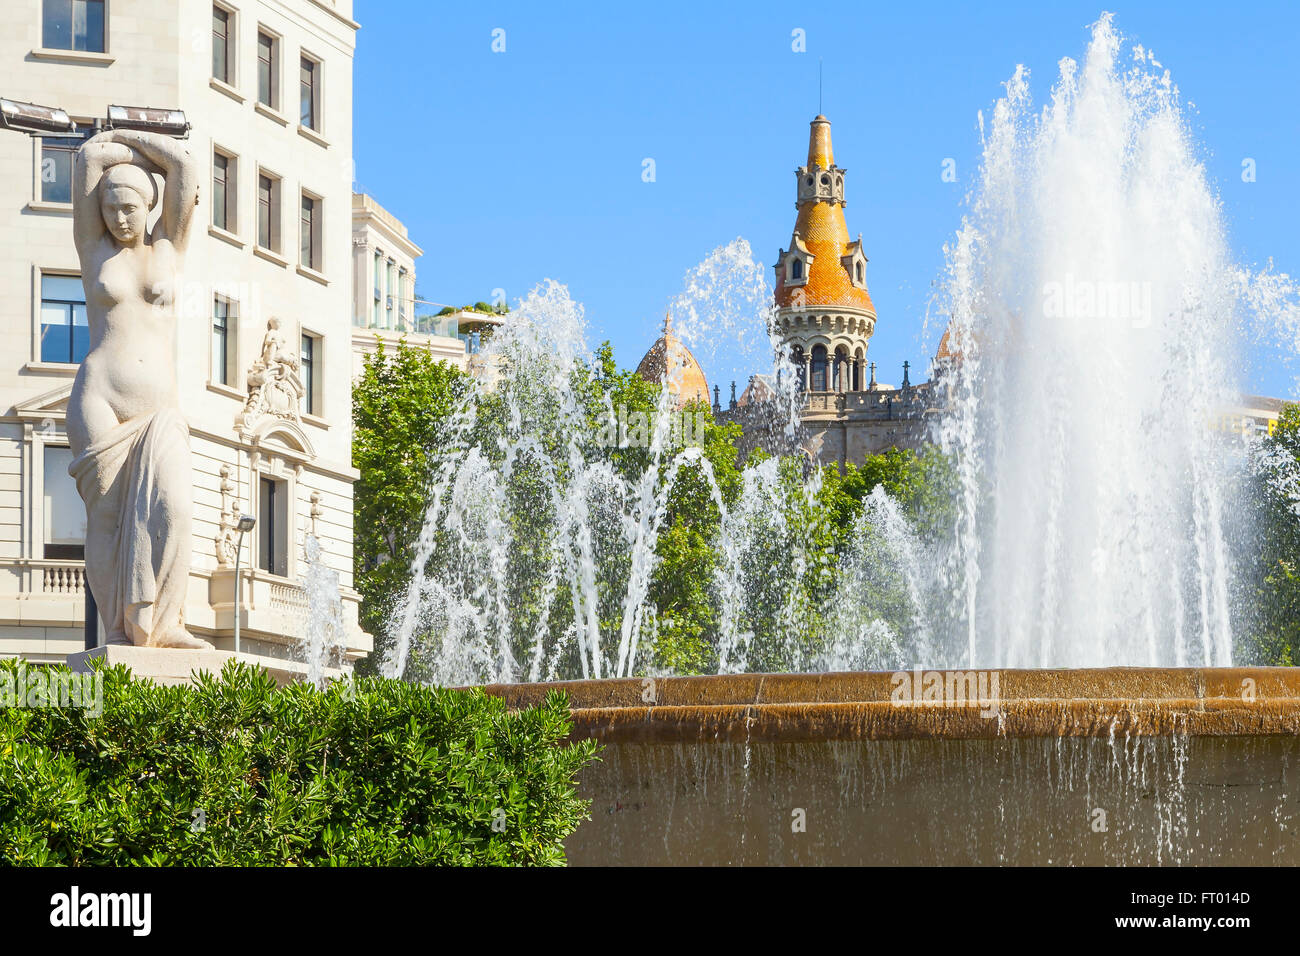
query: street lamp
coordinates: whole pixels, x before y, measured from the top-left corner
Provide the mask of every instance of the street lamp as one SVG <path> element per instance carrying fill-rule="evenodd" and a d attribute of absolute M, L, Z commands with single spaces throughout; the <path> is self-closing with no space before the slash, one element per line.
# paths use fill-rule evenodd
<path fill-rule="evenodd" d="M 93 122 L 93 130 L 110 129 L 127 130 L 156 133 L 182 139 L 188 139 L 191 126 L 182 110 L 176 109 L 109 105 L 105 119 Z M 0 128 L 37 136 L 61 135 L 66 136 L 78 134 L 77 125 L 64 109 L 0 98 Z M 88 129 L 82 135 L 88 135 L 92 130 Z"/>
<path fill-rule="evenodd" d="M 240 573 L 240 562 L 242 555 L 242 541 L 245 533 L 253 530 L 257 520 L 252 516 L 245 514 L 239 517 L 237 524 L 237 529 L 239 533 L 237 541 L 235 569 L 234 650 L 237 655 L 240 651 L 240 622 L 242 611 L 242 579 Z"/>
<path fill-rule="evenodd" d="M 75 132 L 76 124 L 63 109 L 0 98 L 0 128 L 33 135 L 68 134 Z"/>
<path fill-rule="evenodd" d="M 192 125 L 187 120 L 183 111 L 176 109 L 145 108 L 110 105 L 108 108 L 106 126 L 112 129 L 132 130 L 157 133 L 183 139 L 187 138 Z"/>

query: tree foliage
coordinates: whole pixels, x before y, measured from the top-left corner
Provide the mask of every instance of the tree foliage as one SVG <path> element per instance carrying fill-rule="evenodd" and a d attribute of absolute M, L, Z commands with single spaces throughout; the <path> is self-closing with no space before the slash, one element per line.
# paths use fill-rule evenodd
<path fill-rule="evenodd" d="M 1239 643 L 1238 656 L 1250 662 L 1272 665 L 1294 665 L 1300 662 L 1300 405 L 1287 403 L 1283 408 L 1273 434 L 1264 439 L 1264 466 L 1255 477 L 1251 496 L 1257 507 L 1255 524 L 1250 530 L 1254 564 L 1247 569 L 1250 586 L 1247 626 Z"/>
<path fill-rule="evenodd" d="M 747 592 L 737 629 L 751 635 L 747 666 L 757 669 L 789 668 L 792 646 L 811 661 L 825 643 L 824 625 L 839 582 L 840 562 L 855 540 L 864 499 L 882 485 L 924 534 L 935 538 L 951 521 L 951 468 L 937 450 L 886 452 L 840 470 L 830 466 L 811 484 L 801 458 L 774 459 L 757 449 L 742 463 L 738 451 L 740 425 L 715 420 L 707 401 L 694 401 L 671 413 L 697 425 L 684 451 L 680 432 L 658 449 L 648 440 L 618 441 L 610 422 L 655 421 L 662 408 L 661 385 L 618 365 L 608 342 L 590 360 L 568 370 L 567 407 L 557 400 L 556 375 L 536 367 L 546 356 L 528 355 L 529 375 L 503 374 L 492 389 L 466 393 L 464 377 L 411 350 L 371 358 L 357 390 L 358 542 L 358 579 L 368 606 L 363 621 L 381 630 L 410 577 L 411 545 L 420 531 L 438 462 L 461 464 L 469 448 L 499 477 L 496 491 L 513 546 L 495 572 L 506 585 L 510 651 L 517 661 L 527 660 L 541 633 L 549 634 L 560 673 L 579 673 L 578 645 L 559 636 L 588 625 L 592 613 L 603 636 L 619 634 L 634 557 L 617 527 L 643 494 L 662 499 L 646 603 L 653 619 L 642 622 L 643 667 L 657 672 L 704 673 L 718 668 L 722 584 L 730 575 L 743 578 Z M 598 488 L 581 492 L 593 528 L 591 556 L 596 608 L 578 607 L 571 590 L 563 552 L 554 489 L 567 488 L 579 461 L 591 476 L 609 472 L 608 494 Z M 472 594 L 486 572 L 459 557 L 459 538 L 439 525 L 426 571 Z M 728 568 L 720 547 L 725 513 L 750 543 Z M 752 514 L 737 514 L 744 487 L 760 481 L 771 500 Z M 465 404 L 459 447 L 449 448 L 459 405 Z M 417 643 L 437 649 L 439 635 L 430 633 Z"/>
<path fill-rule="evenodd" d="M 409 582 L 415 544 L 421 530 L 439 452 L 451 438 L 453 416 L 470 389 L 469 377 L 427 351 L 401 342 L 390 353 L 382 345 L 366 360 L 361 376 L 353 385 L 353 465 L 361 474 L 354 487 L 354 562 L 356 586 L 362 597 L 360 625 L 378 638 L 382 638 L 388 617 Z"/>

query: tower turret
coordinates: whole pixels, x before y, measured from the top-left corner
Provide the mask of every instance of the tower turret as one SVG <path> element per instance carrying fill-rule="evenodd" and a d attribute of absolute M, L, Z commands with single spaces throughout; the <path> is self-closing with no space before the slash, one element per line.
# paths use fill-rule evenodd
<path fill-rule="evenodd" d="M 846 170 L 835 165 L 829 120 L 820 114 L 811 121 L 807 163 L 796 170 L 796 206 L 798 211 L 789 249 L 779 250 L 776 265 L 776 325 L 806 390 L 813 392 L 842 392 L 862 390 L 866 354 L 877 316 L 866 283 L 867 260 L 860 237 L 851 241 L 844 213 Z"/>

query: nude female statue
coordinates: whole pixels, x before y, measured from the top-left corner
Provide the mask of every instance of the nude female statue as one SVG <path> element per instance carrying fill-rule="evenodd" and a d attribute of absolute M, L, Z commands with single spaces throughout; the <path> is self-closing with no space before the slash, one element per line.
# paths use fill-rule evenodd
<path fill-rule="evenodd" d="M 91 346 L 77 374 L 68 404 L 67 431 L 74 458 L 70 469 L 87 509 L 86 573 L 111 643 L 193 648 L 212 647 L 186 630 L 183 618 L 191 554 L 192 479 L 188 427 L 180 411 L 175 356 L 177 321 L 173 304 L 198 196 L 197 171 L 185 144 L 157 134 L 109 130 L 92 137 L 78 151 L 73 184 L 74 237 L 81 265 Z M 152 231 L 147 230 L 148 213 L 161 201 L 161 216 Z M 160 198 L 154 174 L 162 175 L 165 184 Z"/>

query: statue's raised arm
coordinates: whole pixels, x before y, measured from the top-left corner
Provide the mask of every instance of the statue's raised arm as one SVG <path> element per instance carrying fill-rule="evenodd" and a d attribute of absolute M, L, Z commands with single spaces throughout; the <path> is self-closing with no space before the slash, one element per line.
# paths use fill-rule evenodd
<path fill-rule="evenodd" d="M 164 179 L 161 216 L 152 235 L 152 239 L 165 238 L 183 253 L 188 244 L 191 224 L 198 199 L 199 179 L 193 156 L 185 142 L 160 134 L 131 131 L 115 131 L 113 140 L 134 150 L 137 156 L 156 167 Z"/>

